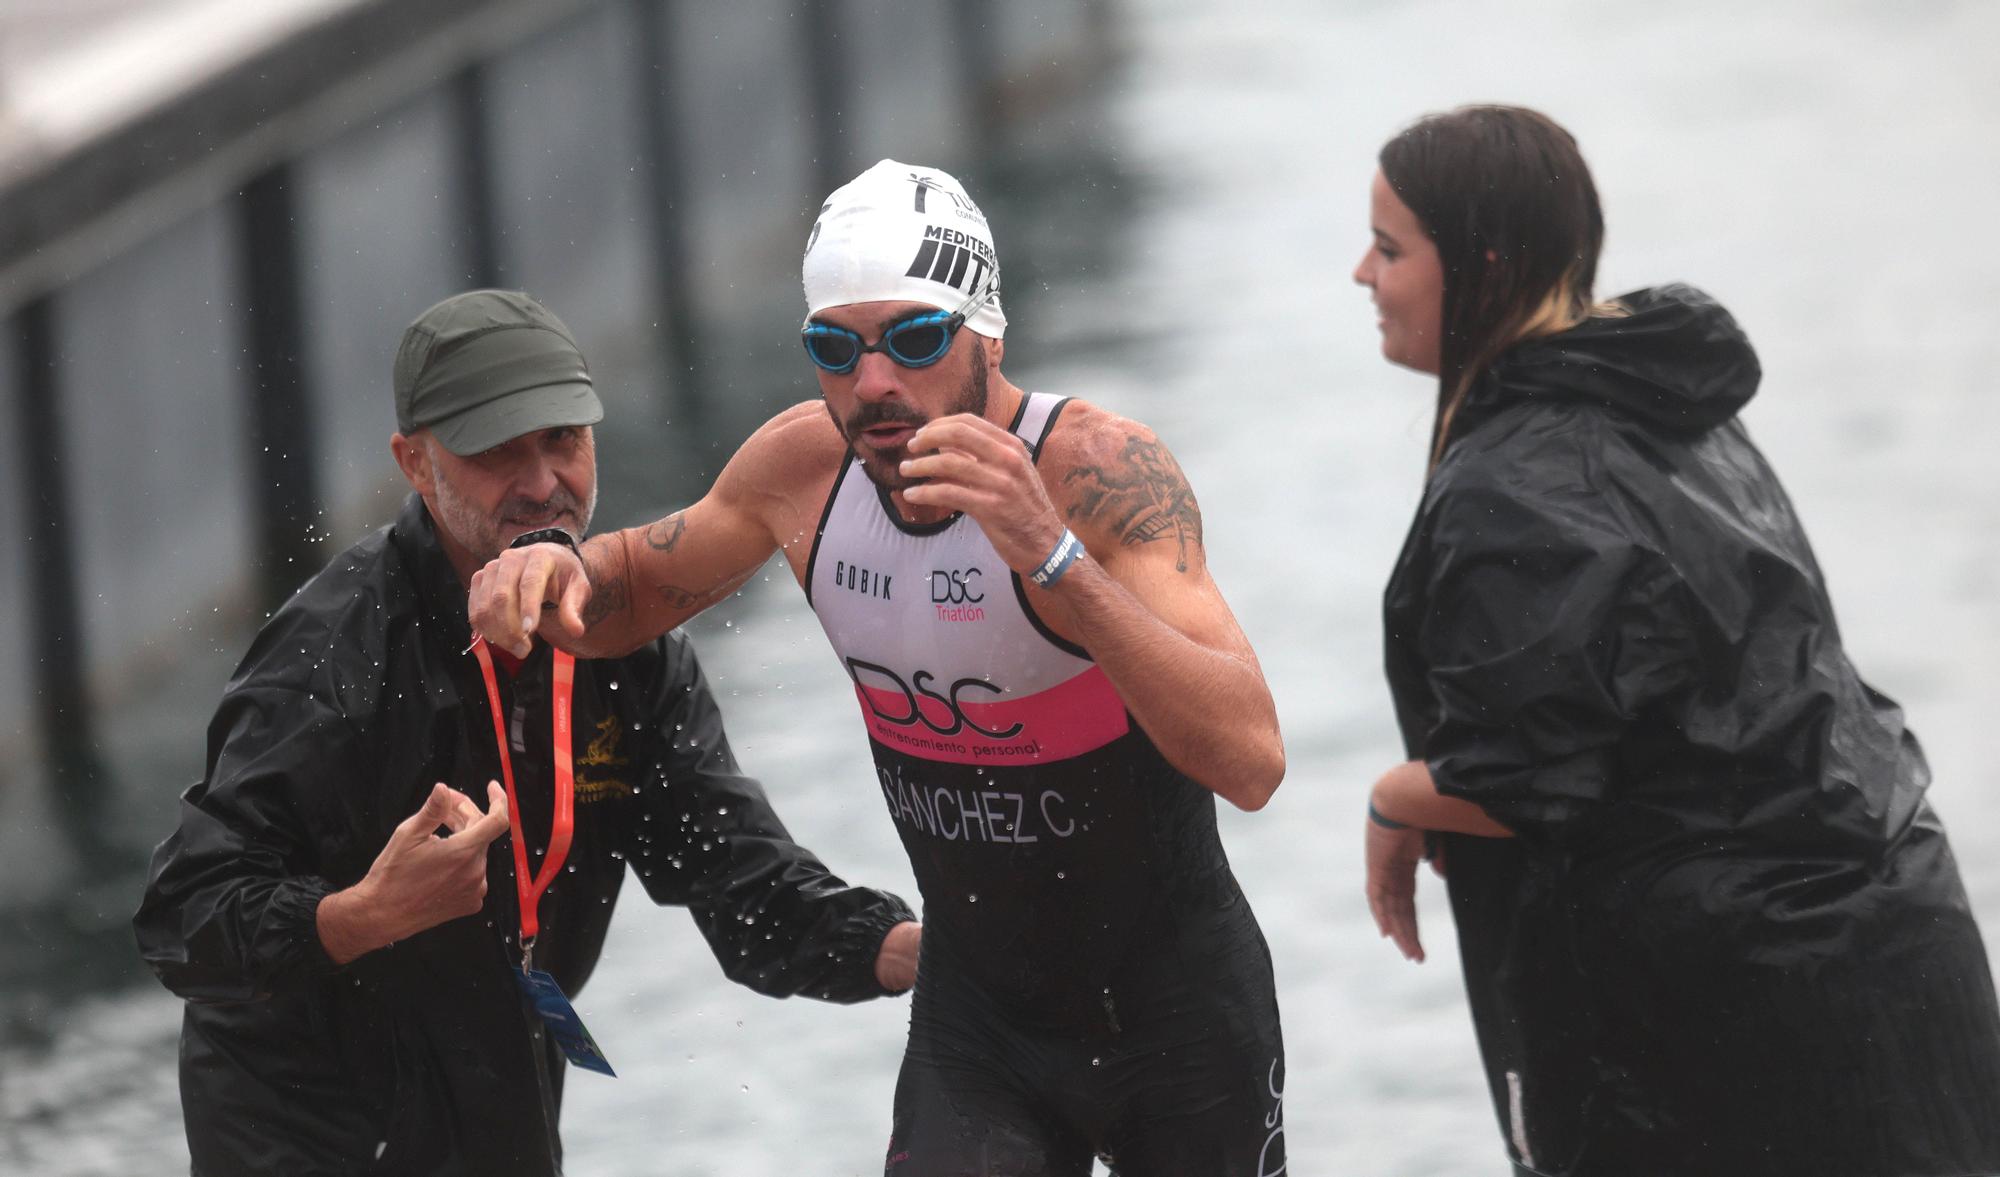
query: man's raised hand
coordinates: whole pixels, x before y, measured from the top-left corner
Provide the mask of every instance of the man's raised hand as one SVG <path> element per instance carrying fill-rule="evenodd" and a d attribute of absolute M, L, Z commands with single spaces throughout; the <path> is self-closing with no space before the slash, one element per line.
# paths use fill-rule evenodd
<path fill-rule="evenodd" d="M 902 475 L 926 480 L 901 492 L 905 503 L 961 511 L 973 518 L 1009 567 L 1026 575 L 1047 558 L 1065 529 L 1050 500 L 1026 443 L 1014 434 L 974 414 L 957 414 L 927 422 L 906 443 L 910 457 L 900 465 Z"/>
<path fill-rule="evenodd" d="M 400 822 L 360 883 L 322 899 L 317 915 L 319 936 L 328 954 L 337 965 L 452 919 L 479 912 L 486 896 L 487 848 L 510 829 L 506 796 L 498 782 L 488 782 L 489 809 L 483 814 L 471 799 L 438 782 L 417 812 Z"/>

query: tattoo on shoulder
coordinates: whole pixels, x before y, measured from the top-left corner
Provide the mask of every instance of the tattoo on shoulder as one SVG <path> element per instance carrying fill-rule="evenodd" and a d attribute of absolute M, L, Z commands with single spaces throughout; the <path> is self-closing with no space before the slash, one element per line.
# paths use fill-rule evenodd
<path fill-rule="evenodd" d="M 685 530 L 684 512 L 678 512 L 673 515 L 649 525 L 645 533 L 646 542 L 652 549 L 663 552 L 672 552 Z"/>
<path fill-rule="evenodd" d="M 629 602 L 629 587 L 623 575 L 612 575 L 600 581 L 593 581 L 590 601 L 583 611 L 582 618 L 587 628 L 626 608 Z"/>
<path fill-rule="evenodd" d="M 1064 476 L 1064 483 L 1078 496 L 1065 515 L 1072 521 L 1106 524 L 1119 535 L 1121 544 L 1129 546 L 1172 538 L 1178 546 L 1177 571 L 1187 572 L 1189 546 L 1202 544 L 1202 526 L 1198 505 L 1188 482 L 1169 450 L 1155 439 L 1129 436 L 1120 454 L 1104 465 L 1079 465 Z"/>
<path fill-rule="evenodd" d="M 683 588 L 671 585 L 660 585 L 657 590 L 661 598 L 674 608 L 681 609 L 694 608 L 699 602 L 699 596 Z"/>

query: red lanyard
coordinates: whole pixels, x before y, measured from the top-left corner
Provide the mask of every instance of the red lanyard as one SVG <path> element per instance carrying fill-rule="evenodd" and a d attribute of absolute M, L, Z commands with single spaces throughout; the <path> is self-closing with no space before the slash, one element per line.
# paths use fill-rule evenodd
<path fill-rule="evenodd" d="M 505 718 L 492 657 L 483 639 L 475 639 L 471 647 L 481 667 L 493 720 L 507 800 L 520 916 L 520 938 L 524 969 L 532 967 L 531 951 L 538 933 L 538 902 L 563 866 L 571 845 L 573 830 L 572 704 L 574 675 L 574 657 L 559 649 L 552 650 L 552 692 L 554 779 L 554 810 L 549 843 L 541 870 L 531 876 L 512 769 Z"/>

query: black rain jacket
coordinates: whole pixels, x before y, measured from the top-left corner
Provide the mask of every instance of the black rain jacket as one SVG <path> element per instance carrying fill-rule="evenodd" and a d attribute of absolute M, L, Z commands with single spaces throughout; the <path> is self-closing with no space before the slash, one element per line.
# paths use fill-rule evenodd
<path fill-rule="evenodd" d="M 267 622 L 229 683 L 209 728 L 207 774 L 182 797 L 179 829 L 158 848 L 135 927 L 143 956 L 165 984 L 187 1000 L 181 1043 L 181 1086 L 193 1171 L 204 1177 L 281 1174 L 547 1175 L 560 1172 L 558 1110 L 565 1063 L 513 981 L 519 911 L 510 838 L 492 844 L 485 908 L 335 968 L 316 938 L 316 905 L 325 894 L 360 881 L 392 832 L 441 780 L 486 806 L 486 782 L 501 778 L 493 721 L 465 619 L 465 592 L 439 545 L 420 498 L 412 496 L 395 522 L 337 557 Z M 883 935 L 911 912 L 896 896 L 847 886 L 787 835 L 757 782 L 739 773 L 692 647 L 678 631 L 619 660 L 577 661 L 574 696 L 575 830 L 567 868 L 542 898 L 535 961 L 574 998 L 592 972 L 629 862 L 655 903 L 686 905 L 728 977 L 760 992 L 851 1002 L 882 995 L 872 968 Z M 553 819 L 549 649 L 541 645 L 515 673 L 500 675 L 525 838 L 537 864 Z"/>
<path fill-rule="evenodd" d="M 1989 964 L 1942 827 L 1924 797 L 1930 774 L 1898 707 L 1860 679 L 1844 653 L 1822 577 L 1790 503 L 1736 416 L 1761 374 L 1749 342 L 1724 309 L 1685 286 L 1626 295 L 1631 312 L 1511 349 L 1470 391 L 1385 595 L 1387 667 L 1409 755 L 1427 762 L 1441 793 L 1477 802 L 1517 839 L 1446 838 L 1447 876 L 1475 1025 L 1501 1128 L 1522 1171 L 1566 1175 L 1737 1174 L 1878 1177 L 2000 1172 L 2000 1024 Z"/>

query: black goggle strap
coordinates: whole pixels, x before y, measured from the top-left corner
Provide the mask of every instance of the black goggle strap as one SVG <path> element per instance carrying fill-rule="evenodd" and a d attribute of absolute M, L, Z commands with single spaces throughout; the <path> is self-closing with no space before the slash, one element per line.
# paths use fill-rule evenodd
<path fill-rule="evenodd" d="M 989 269 L 985 282 L 976 287 L 963 303 L 952 313 L 953 327 L 960 325 L 998 294 L 999 278 L 997 268 Z"/>

